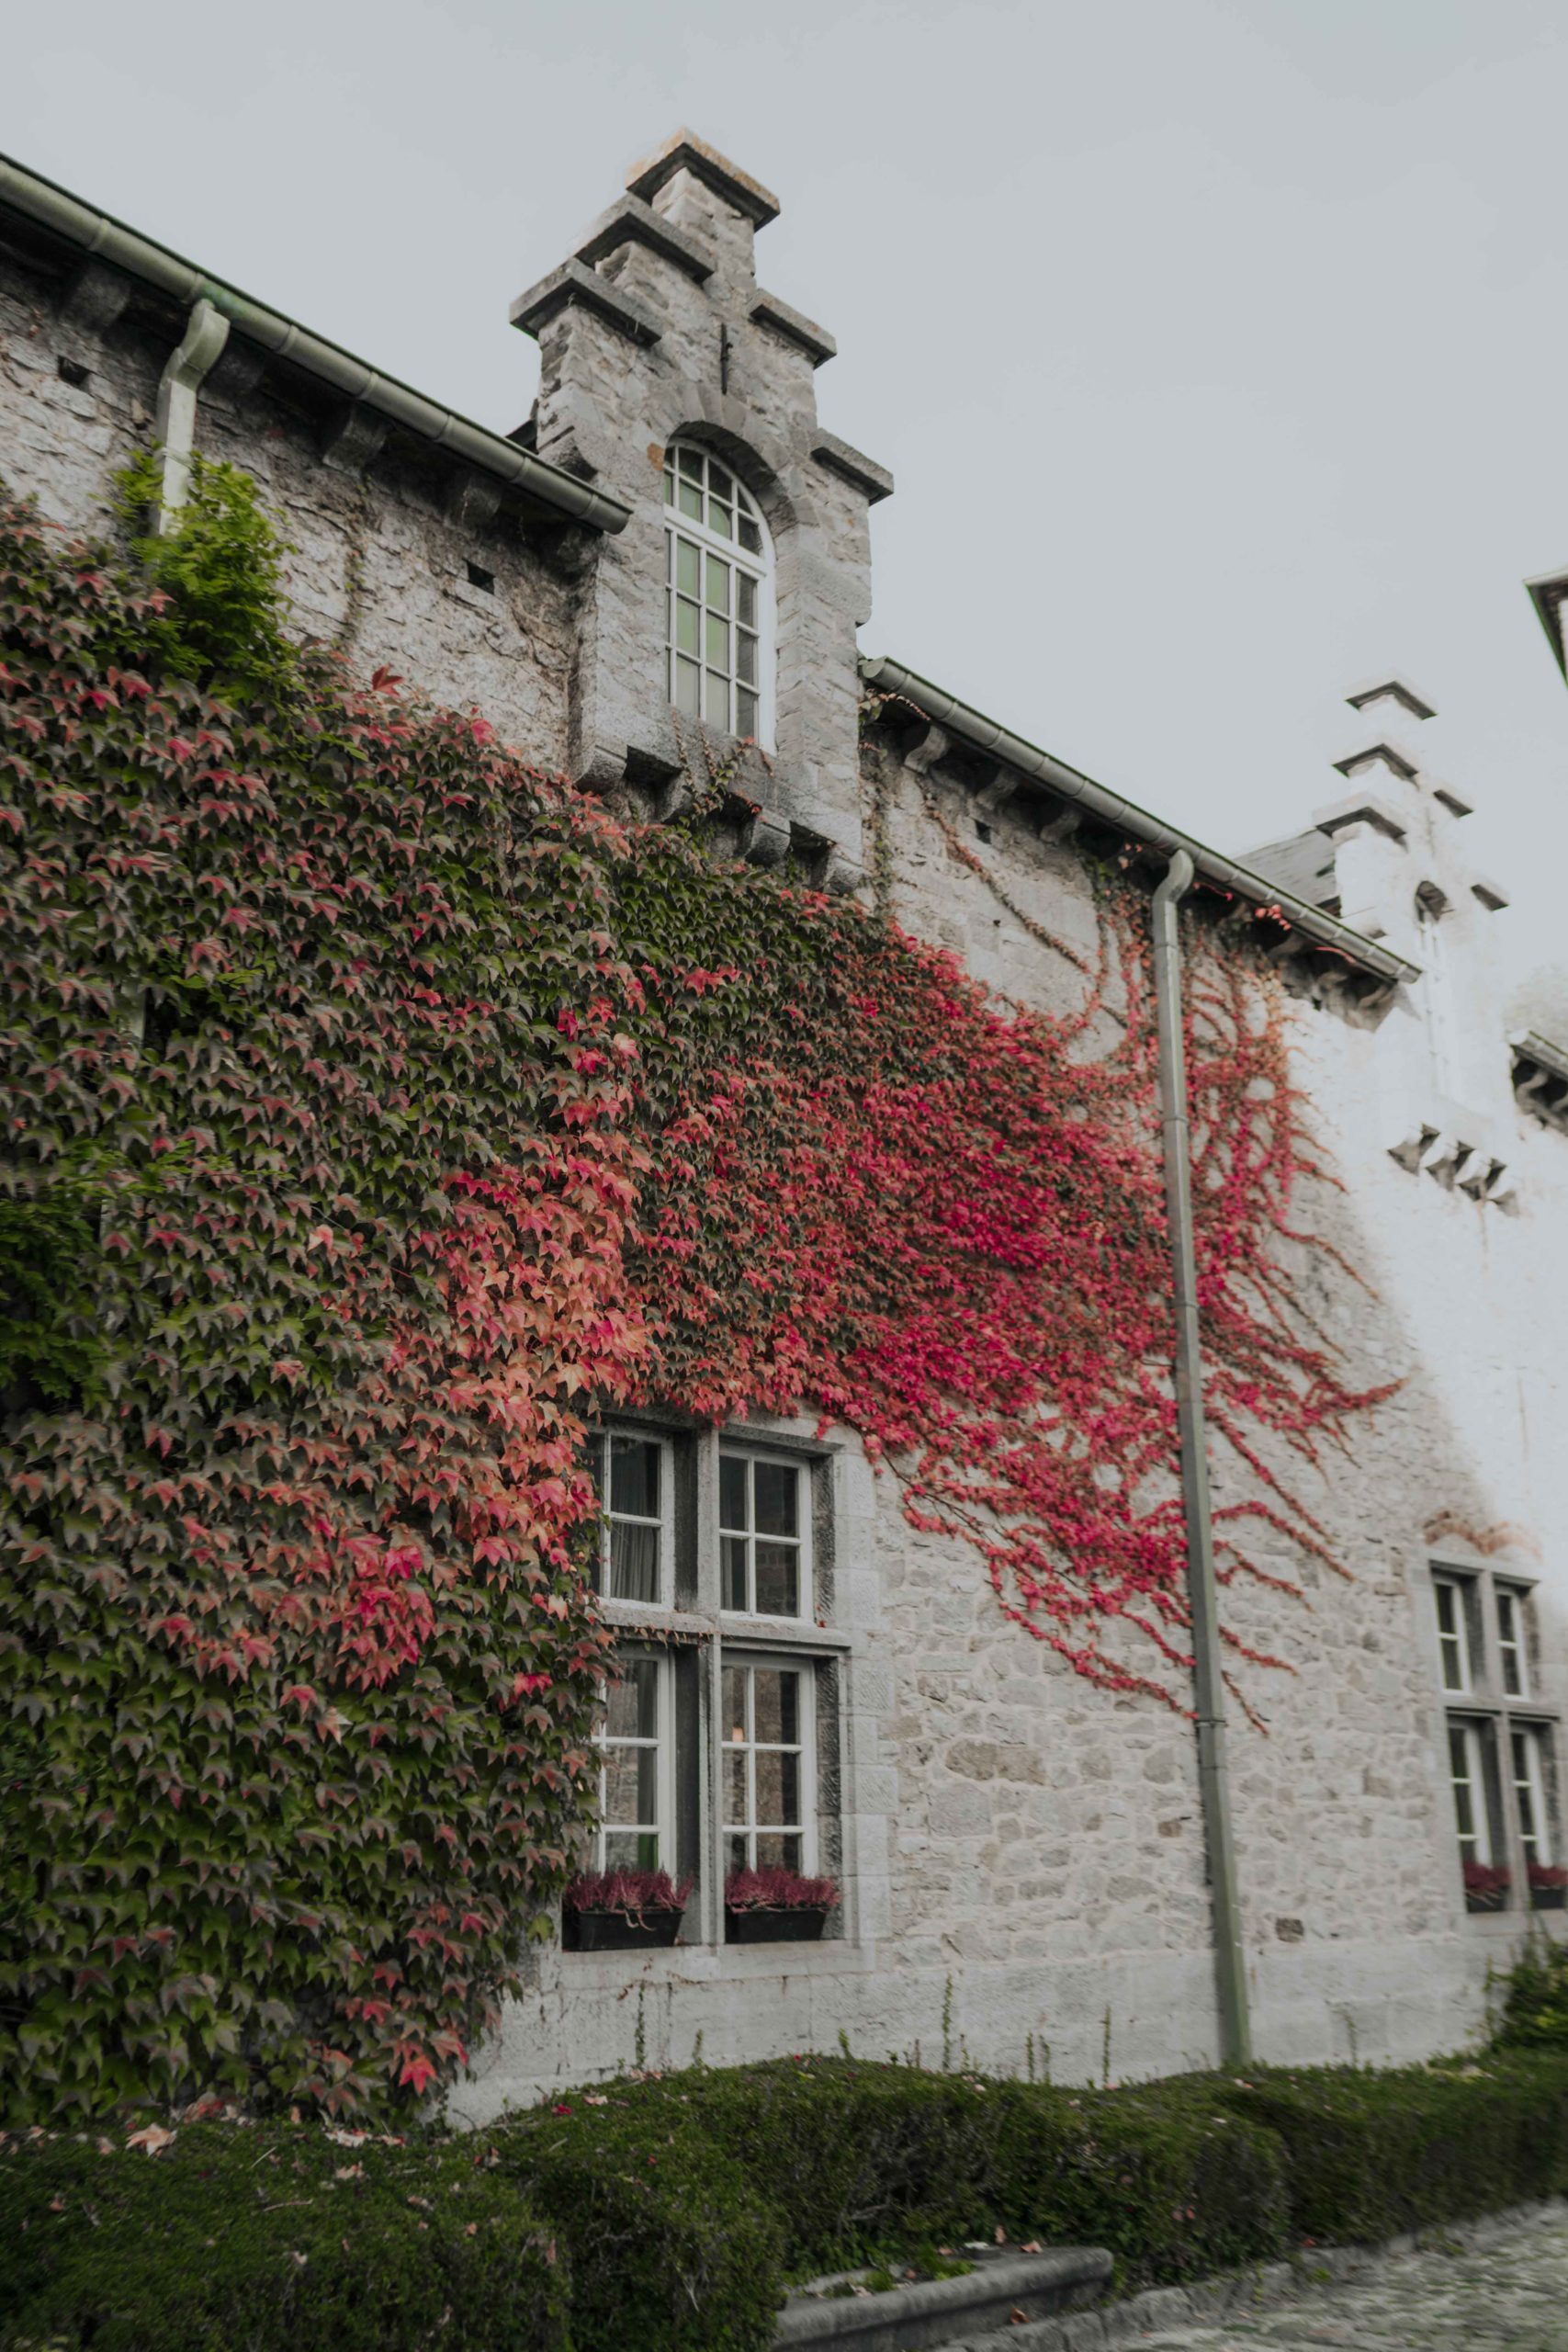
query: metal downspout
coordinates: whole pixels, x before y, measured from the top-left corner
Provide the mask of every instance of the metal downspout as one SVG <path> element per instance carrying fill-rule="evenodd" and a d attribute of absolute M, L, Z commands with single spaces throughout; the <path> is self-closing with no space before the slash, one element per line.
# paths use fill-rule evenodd
<path fill-rule="evenodd" d="M 1176 1331 L 1174 1362 L 1192 1636 L 1200 1784 L 1213 1920 L 1214 1955 L 1222 2064 L 1247 2064 L 1251 2055 L 1247 1987 L 1237 1892 L 1226 1753 L 1226 1731 L 1210 1497 L 1191 1199 L 1190 1145 L 1183 1023 L 1179 905 L 1195 878 L 1193 860 L 1184 849 L 1175 853 L 1153 899 L 1153 942 L 1166 1197 L 1171 1245 Z"/>
<path fill-rule="evenodd" d="M 222 353 L 230 334 L 230 322 L 205 298 L 194 304 L 184 338 L 163 371 L 157 396 L 155 428 L 162 469 L 160 498 L 150 517 L 152 537 L 169 536 L 175 526 L 174 519 L 187 499 L 194 446 L 197 394 L 201 384 Z"/>

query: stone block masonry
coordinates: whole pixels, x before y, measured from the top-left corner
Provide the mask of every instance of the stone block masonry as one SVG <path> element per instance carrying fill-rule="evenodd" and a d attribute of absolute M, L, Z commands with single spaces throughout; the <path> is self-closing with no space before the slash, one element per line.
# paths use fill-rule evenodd
<path fill-rule="evenodd" d="M 757 282 L 755 240 L 778 209 L 765 188 L 685 132 L 632 171 L 625 192 L 512 311 L 542 355 L 537 410 L 513 441 L 461 458 L 449 424 L 417 430 L 235 328 L 198 401 L 197 448 L 253 473 L 286 541 L 298 629 L 490 721 L 526 756 L 640 816 L 671 812 L 712 763 L 729 778 L 723 845 L 864 899 L 1013 1000 L 1057 1014 L 1077 1004 L 1096 950 L 1099 864 L 1122 853 L 1024 777 L 891 706 L 863 731 L 856 634 L 871 614 L 871 511 L 890 478 L 819 424 L 815 383 L 832 335 Z M 1565 1915 L 1529 1914 L 1510 1727 L 1533 1726 L 1551 1759 L 1544 1837 L 1561 1859 L 1559 1713 L 1568 1702 L 1568 1136 L 1514 1096 L 1500 890 L 1471 875 L 1456 827 L 1467 800 L 1384 739 L 1431 710 L 1409 692 L 1354 696 L 1363 736 L 1292 870 L 1408 959 L 1416 978 L 1365 1005 L 1280 947 L 1297 1072 L 1332 1172 L 1302 1187 L 1291 1230 L 1321 1232 L 1339 1254 L 1308 1259 L 1287 1232 L 1278 1245 L 1359 1384 L 1402 1384 L 1356 1448 L 1303 1483 L 1348 1580 L 1268 1534 L 1258 1556 L 1304 1594 L 1233 1587 L 1226 1604 L 1246 1638 L 1292 1659 L 1260 1693 L 1265 1729 L 1232 1733 L 1238 1862 L 1258 2046 L 1269 2060 L 1396 2060 L 1459 2045 L 1483 2023 L 1488 1972 Z M 1208 1905 L 1191 1725 L 1148 1700 L 1097 1692 L 1000 1614 L 972 1551 L 908 1526 L 894 1482 L 807 1418 L 747 1432 L 809 1454 L 825 1502 L 823 1847 L 840 1856 L 843 1913 L 823 1943 L 589 1955 L 531 1947 L 532 1979 L 451 2107 L 476 2123 L 542 2090 L 628 2066 L 723 2063 L 830 2047 L 1087 2082 L 1208 2065 L 1216 2049 Z M 0 471 L 67 530 L 107 530 L 115 469 L 150 443 L 158 384 L 185 311 L 152 277 L 93 257 L 0 197 Z M 751 493 L 773 544 L 773 735 L 753 748 L 681 720 L 671 707 L 665 453 L 680 441 L 719 459 Z M 1446 1692 L 1432 1612 L 1435 1561 L 1486 1608 L 1498 1579 L 1529 1602 L 1528 1690 L 1501 1690 L 1495 1633 L 1479 1617 L 1473 1686 Z M 1513 1867 L 1513 1901 L 1490 1917 L 1466 1911 L 1450 1777 L 1452 1721 L 1481 1727 L 1491 1847 Z M 1221 1458 L 1216 1502 L 1265 1499 L 1256 1473 Z M 509 479 L 508 454 L 542 462 L 531 487 Z M 604 528 L 571 511 L 592 491 Z"/>

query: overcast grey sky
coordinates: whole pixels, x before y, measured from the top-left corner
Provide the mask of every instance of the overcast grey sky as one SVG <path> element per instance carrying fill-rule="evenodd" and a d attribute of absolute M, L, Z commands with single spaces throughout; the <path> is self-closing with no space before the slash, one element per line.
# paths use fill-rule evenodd
<path fill-rule="evenodd" d="M 1438 705 L 1427 756 L 1471 791 L 1474 859 L 1514 889 L 1517 958 L 1567 957 L 1555 909 L 1568 853 L 1568 699 L 1519 582 L 1568 558 L 1568 334 L 1562 153 L 1568 114 L 1568 10 L 1560 0 L 902 0 L 577 2 L 209 0 L 90 0 L 25 9 L 11 0 L 4 32 L 0 146 L 386 368 L 504 431 L 525 415 L 536 375 L 533 346 L 506 327 L 509 299 L 558 261 L 639 153 L 686 123 L 776 190 L 785 209 L 758 247 L 762 282 L 834 331 L 842 355 L 817 379 L 825 422 L 895 469 L 899 492 L 875 513 L 876 610 L 864 639 L 1219 845 L 1238 850 L 1292 828 L 1340 786 L 1325 762 L 1353 730 L 1338 695 L 1370 673 L 1400 668 Z"/>

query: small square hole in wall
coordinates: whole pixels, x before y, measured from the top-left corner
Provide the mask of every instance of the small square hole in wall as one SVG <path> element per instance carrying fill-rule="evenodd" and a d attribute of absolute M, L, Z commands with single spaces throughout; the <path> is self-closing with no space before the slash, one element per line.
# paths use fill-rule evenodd
<path fill-rule="evenodd" d="M 67 384 L 77 389 L 85 389 L 90 379 L 90 370 L 85 364 L 60 355 L 57 358 L 57 371 L 60 379 Z"/>
<path fill-rule="evenodd" d="M 468 585 L 486 593 L 494 594 L 495 579 L 492 572 L 470 560 L 466 567 Z"/>
<path fill-rule="evenodd" d="M 976 835 L 984 843 L 991 842 L 993 836 L 992 827 L 984 820 L 976 820 L 975 823 Z"/>

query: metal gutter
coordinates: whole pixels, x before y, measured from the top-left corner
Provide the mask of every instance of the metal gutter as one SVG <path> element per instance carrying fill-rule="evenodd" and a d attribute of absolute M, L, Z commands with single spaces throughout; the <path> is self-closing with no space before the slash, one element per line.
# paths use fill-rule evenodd
<path fill-rule="evenodd" d="M 1172 1263 L 1175 1323 L 1174 1383 L 1178 1412 L 1201 1797 L 1213 1923 L 1213 1947 L 1222 2064 L 1247 2064 L 1251 2055 L 1247 1987 L 1230 1806 L 1224 1679 L 1213 1535 L 1191 1189 L 1190 1142 L 1184 1039 L 1179 905 L 1194 880 L 1194 862 L 1187 850 L 1178 850 L 1152 899 L 1152 927 L 1165 1187 Z"/>
<path fill-rule="evenodd" d="M 89 254 L 154 288 L 187 311 L 205 299 L 239 334 L 324 383 L 347 401 L 363 404 L 457 458 L 593 529 L 618 534 L 630 519 L 630 507 L 411 388 L 128 227 L 5 155 L 0 153 L 0 202 Z"/>
<path fill-rule="evenodd" d="M 1279 886 L 1201 842 L 1010 731 L 897 662 L 884 657 L 866 657 L 859 664 L 862 680 L 877 690 L 899 695 L 952 735 L 1046 786 L 1064 800 L 1080 807 L 1168 858 L 1185 852 L 1201 879 L 1259 908 L 1275 910 L 1285 925 L 1391 985 L 1416 980 L 1420 967 L 1365 937 L 1324 910 L 1280 889 Z"/>
<path fill-rule="evenodd" d="M 154 428 L 162 456 L 161 495 L 150 519 L 154 536 L 168 536 L 175 526 L 174 518 L 187 501 L 194 449 L 197 398 L 201 385 L 226 346 L 231 323 L 205 299 L 193 307 L 184 337 L 163 371 L 157 399 Z"/>

